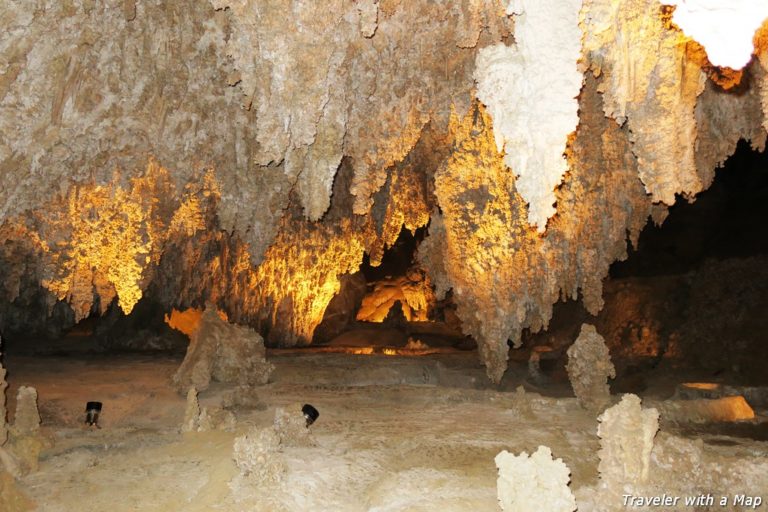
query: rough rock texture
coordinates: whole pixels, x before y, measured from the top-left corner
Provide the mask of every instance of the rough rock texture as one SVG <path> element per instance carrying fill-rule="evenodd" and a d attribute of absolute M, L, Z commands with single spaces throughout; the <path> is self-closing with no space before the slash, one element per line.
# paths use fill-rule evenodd
<path fill-rule="evenodd" d="M 582 34 L 579 28 L 579 14 L 582 0 L 511 0 L 506 12 L 515 18 L 515 45 L 499 44 L 482 49 L 478 54 L 475 73 L 475 79 L 478 85 L 477 96 L 487 107 L 494 122 L 497 151 L 505 153 L 504 162 L 517 177 L 516 188 L 529 207 L 527 220 L 544 233 L 548 219 L 554 214 L 555 191 L 567 169 L 567 163 L 564 155 L 569 137 L 578 124 L 578 95 L 582 85 L 583 77 L 578 68 Z M 551 69 L 558 69 L 553 75 Z"/>
<path fill-rule="evenodd" d="M 185 411 L 181 429 L 181 433 L 197 431 L 200 413 L 200 408 L 198 400 L 198 392 L 194 387 L 190 387 L 187 393 Z"/>
<path fill-rule="evenodd" d="M 104 314 L 113 304 L 129 313 L 141 297 L 180 311 L 212 302 L 234 322 L 257 328 L 271 345 L 292 346 L 310 343 L 327 306 L 340 289 L 339 276 L 358 271 L 365 252 L 375 266 L 403 228 L 430 227 L 419 253 L 439 300 L 452 288 L 463 330 L 476 339 L 489 376 L 498 382 L 505 369 L 509 339 L 518 346 L 522 329 L 545 329 L 557 299 L 582 297 L 590 313 L 602 307 L 602 281 L 611 262 L 623 257 L 650 213 L 659 222 L 677 194 L 691 198 L 710 184 L 713 169 L 728 156 L 739 138 L 748 138 L 756 149 L 764 146 L 768 90 L 765 31 L 756 35 L 758 60 L 739 73 L 726 72 L 709 64 L 702 47 L 679 30 L 656 0 L 584 0 L 580 14 L 581 42 L 573 40 L 575 3 L 554 20 L 566 24 L 542 45 L 537 38 L 546 31 L 534 15 L 549 4 L 492 0 L 334 1 L 320 5 L 299 0 L 180 2 L 69 1 L 9 2 L 0 19 L 0 219 L 0 328 L 54 334 L 92 314 Z M 567 79 L 568 87 L 557 87 L 559 101 L 523 101 L 525 119 L 546 126 L 534 134 L 547 142 L 521 146 L 548 149 L 546 163 L 510 171 L 504 161 L 530 152 L 499 153 L 496 142 L 506 135 L 507 97 L 489 101 L 484 92 L 491 76 L 480 55 L 511 52 L 512 44 L 525 59 L 519 84 Z M 578 126 L 574 134 L 574 85 L 582 82 L 572 70 L 579 53 L 584 85 L 578 97 Z M 476 76 L 498 126 L 473 103 Z M 547 175 L 547 185 L 529 187 L 528 178 Z M 544 71 L 532 51 L 548 49 Z"/>
<path fill-rule="evenodd" d="M 278 407 L 275 412 L 274 422 L 273 426 L 280 439 L 281 444 L 285 446 L 313 446 L 315 442 L 307 425 L 306 419 L 302 411 L 302 404 L 298 403 L 294 403 L 284 407 Z"/>
<path fill-rule="evenodd" d="M 276 483 L 282 480 L 286 471 L 286 465 L 281 450 L 280 437 L 273 427 L 260 428 L 253 427 L 246 434 L 235 439 L 233 449 L 233 458 L 242 475 L 262 484 Z"/>
<path fill-rule="evenodd" d="M 650 458 L 653 447 L 653 440 L 658 430 L 659 413 L 655 408 L 645 409 L 641 408 L 641 399 L 635 395 L 629 394 L 623 396 L 618 404 L 605 410 L 599 417 L 598 435 L 601 439 L 600 445 L 598 470 L 600 474 L 600 490 L 608 495 L 619 493 L 629 484 L 641 485 L 647 482 L 650 474 Z M 609 502 L 613 498 L 607 498 Z"/>
<path fill-rule="evenodd" d="M 561 459 L 553 459 L 550 447 L 540 446 L 530 457 L 527 452 L 522 452 L 518 457 L 504 450 L 494 458 L 499 472 L 497 483 L 498 500 L 502 510 L 506 512 L 533 512 L 543 510 L 558 512 L 572 512 L 576 510 L 576 501 L 568 485 L 570 478 L 570 470 Z"/>
<path fill-rule="evenodd" d="M 13 477 L 8 472 L 0 471 L 0 509 L 7 512 L 25 512 L 37 509 L 35 505 L 18 487 Z"/>
<path fill-rule="evenodd" d="M 9 430 L 10 436 L 8 447 L 18 467 L 18 471 L 23 475 L 34 472 L 38 470 L 40 452 L 46 447 L 50 446 L 50 441 L 44 438 L 40 433 L 41 418 L 38 409 L 36 388 L 25 386 L 20 386 L 17 393 L 14 421 Z"/>
<path fill-rule="evenodd" d="M 405 319 L 409 321 L 428 321 L 429 313 L 435 309 L 436 301 L 430 281 L 423 271 L 412 269 L 404 276 L 379 281 L 374 285 L 374 289 L 363 298 L 360 308 L 357 312 L 356 319 L 360 321 L 373 322 L 382 322 L 396 301 L 400 302 Z"/>
<path fill-rule="evenodd" d="M 714 399 L 666 400 L 657 406 L 665 422 L 696 423 L 727 422 L 751 420 L 755 419 L 755 412 L 743 396 L 730 396 Z"/>
<path fill-rule="evenodd" d="M 356 314 L 366 294 L 366 281 L 361 272 L 346 274 L 339 277 L 340 290 L 330 301 L 324 312 L 322 320 L 315 329 L 313 333 L 313 342 L 327 342 L 344 332 L 355 319 Z"/>
<path fill-rule="evenodd" d="M 604 339 L 597 331 L 593 325 L 583 324 L 579 336 L 567 351 L 568 361 L 566 368 L 571 385 L 578 400 L 582 407 L 597 412 L 601 412 L 610 401 L 610 389 L 607 380 L 616 377 L 616 370 L 611 360 L 609 351 Z"/>
<path fill-rule="evenodd" d="M 201 318 L 198 328 L 192 333 L 186 357 L 173 377 L 173 382 L 180 393 L 193 387 L 197 390 L 207 389 L 211 380 L 241 385 L 265 384 L 268 380 L 273 368 L 272 364 L 265 360 L 265 350 L 261 336 L 251 328 L 233 325 L 223 321 L 214 307 L 207 307 Z"/>
<path fill-rule="evenodd" d="M 41 420 L 38 409 L 37 398 L 38 400 L 36 388 L 25 386 L 20 386 L 17 393 L 16 402 L 16 408 L 12 430 L 14 436 L 26 436 L 35 435 L 39 432 Z"/>
<path fill-rule="evenodd" d="M 505 167 L 495 145 L 489 119 L 481 108 L 453 124 L 455 143 L 451 156 L 436 174 L 436 194 L 443 213 L 433 213 L 429 235 L 419 248 L 419 258 L 435 284 L 438 300 L 451 288 L 464 331 L 476 339 L 489 376 L 498 381 L 506 368 L 508 338 L 519 345 L 522 328 L 531 327 L 534 331 L 546 326 L 551 316 L 551 307 L 561 296 L 577 298 L 580 289 L 587 308 L 596 313 L 602 306 L 602 278 L 613 260 L 625 257 L 627 231 L 635 241 L 651 210 L 651 205 L 636 174 L 636 165 L 625 133 L 604 116 L 594 80 L 588 78 L 580 105 L 582 123 L 577 130 L 569 157 L 574 167 L 557 193 L 562 212 L 551 220 L 544 236 L 538 234 L 527 224 L 525 204 L 514 187 L 514 176 Z M 578 250 L 581 243 L 596 247 L 591 251 Z M 595 216 L 592 209 L 596 206 L 607 215 Z M 589 171 L 596 168 L 604 169 L 599 175 Z M 595 147 L 594 140 L 601 140 L 603 145 Z"/>

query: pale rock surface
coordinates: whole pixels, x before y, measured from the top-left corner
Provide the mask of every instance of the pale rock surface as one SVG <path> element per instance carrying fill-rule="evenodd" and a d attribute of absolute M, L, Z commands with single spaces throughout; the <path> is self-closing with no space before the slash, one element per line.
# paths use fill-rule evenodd
<path fill-rule="evenodd" d="M 284 407 L 278 407 L 275 412 L 275 416 L 273 426 L 275 431 L 278 435 L 283 446 L 313 446 L 315 442 L 307 425 L 302 410 L 302 404 L 298 403 L 294 403 Z"/>
<path fill-rule="evenodd" d="M 727 67 L 738 70 L 747 65 L 751 58 L 754 50 L 753 43 L 754 34 L 768 18 L 768 3 L 760 0 L 662 0 L 662 4 L 676 7 L 671 19 L 687 35 L 703 45 L 709 60 L 715 66 Z"/>
<path fill-rule="evenodd" d="M 17 436 L 28 436 L 35 435 L 39 432 L 41 420 L 37 402 L 38 398 L 36 388 L 25 386 L 20 386 L 17 393 L 16 409 L 12 429 L 13 434 Z"/>
<path fill-rule="evenodd" d="M 586 64 L 594 73 L 602 75 L 601 91 L 604 96 L 606 115 L 613 118 L 620 124 L 627 123 L 633 152 L 637 158 L 639 176 L 655 203 L 660 201 L 667 205 L 674 205 L 676 193 L 693 196 L 704 188 L 696 171 L 694 159 L 696 135 L 694 112 L 697 97 L 703 90 L 706 78 L 697 59 L 686 53 L 686 46 L 680 43 L 679 33 L 666 27 L 660 13 L 658 0 L 585 0 L 582 12 L 582 29 L 585 33 L 583 50 Z"/>
<path fill-rule="evenodd" d="M 600 474 L 600 489 L 607 494 L 620 494 L 627 484 L 640 485 L 647 483 L 651 467 L 650 461 L 654 438 L 658 430 L 659 420 L 659 413 L 655 408 L 642 409 L 640 398 L 632 394 L 625 394 L 619 403 L 605 410 L 598 418 L 599 423 L 597 432 L 600 439 L 600 445 L 598 470 Z"/>
<path fill-rule="evenodd" d="M 580 0 L 510 0 L 506 13 L 515 16 L 515 45 L 499 44 L 482 49 L 478 53 L 474 77 L 477 83 L 477 97 L 487 106 L 494 123 L 495 138 L 498 151 L 505 153 L 504 162 L 517 176 L 516 188 L 528 205 L 528 221 L 541 232 L 545 231 L 548 219 L 555 213 L 555 189 L 560 183 L 568 167 L 564 154 L 569 135 L 575 130 L 578 123 L 578 97 L 583 77 L 578 68 L 582 34 L 579 27 Z"/>
<path fill-rule="evenodd" d="M 499 472 L 497 487 L 499 504 L 504 512 L 536 512 L 544 510 L 554 512 L 572 512 L 576 510 L 576 501 L 568 485 L 570 480 L 570 470 L 561 459 L 553 459 L 550 447 L 540 446 L 530 457 L 526 451 L 516 456 L 504 450 L 495 457 L 495 462 Z"/>
<path fill-rule="evenodd" d="M 207 389 L 211 380 L 242 385 L 266 384 L 273 368 L 272 364 L 266 361 L 265 350 L 261 336 L 251 328 L 230 324 L 221 319 L 215 307 L 208 306 L 202 316 L 200 325 L 190 338 L 190 344 L 184 360 L 173 378 L 174 385 L 181 391 L 194 387 L 197 391 Z"/>
<path fill-rule="evenodd" d="M 246 434 L 235 439 L 233 449 L 233 458 L 242 475 L 264 485 L 278 483 L 283 479 L 287 469 L 285 461 L 281 451 L 280 437 L 272 427 L 260 428 L 252 427 Z"/>
<path fill-rule="evenodd" d="M 593 325 L 583 324 L 579 336 L 567 351 L 568 359 L 566 368 L 571 385 L 578 400 L 582 407 L 597 412 L 601 412 L 610 401 L 610 389 L 607 380 L 616 377 L 616 371 L 610 357 L 609 351 L 604 339 L 597 331 Z"/>
<path fill-rule="evenodd" d="M 200 408 L 198 400 L 198 392 L 194 387 L 190 387 L 187 393 L 186 403 L 184 417 L 181 428 L 181 433 L 197 431 L 200 413 Z"/>

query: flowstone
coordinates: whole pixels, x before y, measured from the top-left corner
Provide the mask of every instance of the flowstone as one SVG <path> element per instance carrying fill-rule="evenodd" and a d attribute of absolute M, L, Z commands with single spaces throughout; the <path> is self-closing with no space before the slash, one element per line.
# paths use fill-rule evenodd
<path fill-rule="evenodd" d="M 561 459 L 553 459 L 550 447 L 540 446 L 530 457 L 527 452 L 522 452 L 518 457 L 504 450 L 495 457 L 495 462 L 499 472 L 497 483 L 498 500 L 502 510 L 506 512 L 538 512 L 544 510 L 550 512 L 572 512 L 576 510 L 576 501 L 568 486 L 570 479 L 570 470 Z"/>
<path fill-rule="evenodd" d="M 607 378 L 615 378 L 616 372 L 603 337 L 598 334 L 594 326 L 587 324 L 583 324 L 580 334 L 574 343 L 568 350 L 568 362 L 566 367 L 573 390 L 581 406 L 588 410 L 599 412 L 610 402 L 610 390 L 607 382 Z"/>
<path fill-rule="evenodd" d="M 274 366 L 266 360 L 263 340 L 259 334 L 251 328 L 230 324 L 221 318 L 214 307 L 209 305 L 203 314 L 199 324 L 190 336 L 190 344 L 183 362 L 173 378 L 173 383 L 182 394 L 192 386 L 199 391 L 207 389 L 211 380 L 241 385 L 255 385 L 267 383 Z"/>

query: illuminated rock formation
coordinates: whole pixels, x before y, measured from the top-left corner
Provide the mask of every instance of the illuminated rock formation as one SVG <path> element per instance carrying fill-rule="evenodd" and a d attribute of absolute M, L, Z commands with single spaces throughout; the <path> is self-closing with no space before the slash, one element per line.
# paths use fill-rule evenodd
<path fill-rule="evenodd" d="M 610 402 L 610 389 L 606 380 L 616 377 L 616 372 L 607 347 L 603 338 L 592 325 L 583 324 L 579 336 L 567 351 L 568 361 L 566 367 L 571 385 L 580 404 L 585 408 L 599 413 Z"/>
<path fill-rule="evenodd" d="M 400 301 L 405 319 L 409 321 L 427 321 L 429 311 L 435 308 L 435 299 L 431 284 L 423 272 L 416 270 L 410 270 L 407 275 L 389 279 L 385 279 L 376 283 L 373 290 L 364 297 L 360 308 L 357 313 L 356 320 L 371 322 L 382 322 L 396 301 Z"/>
<path fill-rule="evenodd" d="M 692 1 L 672 11 L 655 0 L 585 0 L 580 3 L 487 0 L 333 1 L 315 5 L 297 0 L 128 3 L 58 2 L 37 10 L 22 2 L 10 2 L 0 21 L 0 195 L 0 328 L 55 335 L 82 319 L 119 308 L 127 315 L 141 299 L 154 301 L 168 312 L 214 304 L 232 321 L 257 328 L 272 346 L 296 346 L 310 343 L 331 299 L 340 292 L 340 276 L 358 271 L 366 253 L 375 266 L 403 229 L 429 228 L 418 257 L 441 301 L 451 289 L 464 332 L 476 339 L 489 377 L 498 382 L 506 367 L 508 342 L 518 347 L 523 329 L 546 329 L 557 300 L 581 297 L 590 313 L 602 308 L 602 282 L 612 262 L 623 257 L 650 215 L 660 223 L 677 195 L 690 199 L 710 185 L 714 171 L 745 137 L 757 149 L 764 147 L 768 107 L 768 47 L 765 23 L 753 39 L 756 58 L 740 71 L 722 69 L 711 44 L 680 19 Z M 757 27 L 760 10 L 749 22 Z"/>
<path fill-rule="evenodd" d="M 499 474 L 497 482 L 498 499 L 502 510 L 506 512 L 533 512 L 539 510 L 558 512 L 572 512 L 576 510 L 576 501 L 568 486 L 570 479 L 570 470 L 561 459 L 553 459 L 549 447 L 539 446 L 536 452 L 529 456 L 525 451 L 518 456 L 514 456 L 505 450 L 499 453 L 495 459 Z"/>
<path fill-rule="evenodd" d="M 579 28 L 579 12 L 582 0 L 555 1 L 549 0 L 514 0 L 509 2 L 506 13 L 515 18 L 515 45 L 498 44 L 481 50 L 478 54 L 475 76 L 478 86 L 477 96 L 488 108 L 494 122 L 497 150 L 505 154 L 504 162 L 517 177 L 516 188 L 528 204 L 528 221 L 544 233 L 548 219 L 554 214 L 555 191 L 567 169 L 564 154 L 569 135 L 575 130 L 578 123 L 578 95 L 584 79 L 577 66 L 580 55 L 581 32 Z M 559 70 L 555 75 L 549 72 L 553 69 Z"/>

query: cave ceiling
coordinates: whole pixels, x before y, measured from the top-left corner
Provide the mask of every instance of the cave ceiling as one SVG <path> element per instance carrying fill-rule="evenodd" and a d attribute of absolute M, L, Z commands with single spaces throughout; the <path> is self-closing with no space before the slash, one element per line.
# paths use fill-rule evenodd
<path fill-rule="evenodd" d="M 145 296 L 168 308 L 217 304 L 233 321 L 259 327 L 273 345 L 307 345 L 330 300 L 340 291 L 339 275 L 358 271 L 366 252 L 375 265 L 403 228 L 429 227 L 416 256 L 441 299 L 450 289 L 466 333 L 476 338 L 489 377 L 498 382 L 506 367 L 508 341 L 519 346 L 522 329 L 546 329 L 557 300 L 579 297 L 593 314 L 602 308 L 602 283 L 612 262 L 624 258 L 649 216 L 660 223 L 678 196 L 694 201 L 742 138 L 762 151 L 768 125 L 768 25 L 762 3 L 743 1 L 734 16 L 718 14 L 718 2 L 635 0 L 410 0 L 213 0 L 200 2 L 115 0 L 9 0 L 0 13 L 0 321 L 2 327 L 74 322 L 115 305 L 127 314 Z"/>

